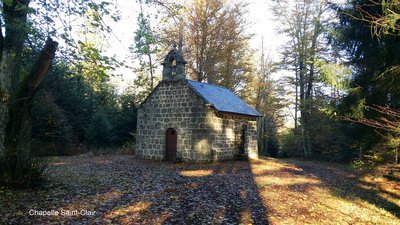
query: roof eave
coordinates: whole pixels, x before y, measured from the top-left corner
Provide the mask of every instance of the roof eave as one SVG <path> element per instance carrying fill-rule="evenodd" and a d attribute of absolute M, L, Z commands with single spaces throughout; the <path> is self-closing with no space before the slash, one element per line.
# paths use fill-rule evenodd
<path fill-rule="evenodd" d="M 255 117 L 262 117 L 261 113 L 260 115 L 248 114 L 235 112 L 227 111 L 220 110 L 216 109 L 218 112 L 227 113 L 239 115 L 241 115 Z"/>

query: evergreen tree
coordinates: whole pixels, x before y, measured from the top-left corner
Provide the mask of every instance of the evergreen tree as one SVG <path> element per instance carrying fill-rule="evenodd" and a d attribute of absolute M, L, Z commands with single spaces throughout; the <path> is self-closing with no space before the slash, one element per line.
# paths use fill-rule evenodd
<path fill-rule="evenodd" d="M 19 1 L 1 1 L 0 23 L 4 28 L 4 33 L 0 32 L 0 153 L 0 162 L 6 162 L 8 171 L 0 171 L 1 176 L 8 176 L 13 173 L 12 180 L 20 180 L 24 177 L 24 173 L 30 170 L 32 164 L 30 159 L 31 129 L 30 125 L 32 100 L 38 87 L 47 73 L 58 46 L 57 42 L 53 41 L 49 36 L 57 36 L 64 40 L 70 49 L 76 50 L 74 43 L 69 34 L 72 30 L 71 17 L 86 15 L 90 16 L 91 24 L 100 28 L 107 28 L 101 17 L 111 14 L 107 7 L 111 4 L 107 2 L 95 3 L 91 2 L 55 0 L 51 1 L 39 1 L 35 6 L 28 0 Z M 40 52 L 34 60 L 27 61 L 23 53 L 27 48 L 31 52 Z M 65 25 L 64 32 L 60 32 L 60 24 Z M 40 7 L 40 10 L 36 10 L 32 7 Z M 55 23 L 58 18 L 60 23 Z M 23 171 L 16 174 L 15 171 Z M 28 65 L 23 64 L 24 60 Z"/>
<path fill-rule="evenodd" d="M 370 0 L 352 0 L 342 7 L 338 7 L 340 22 L 336 27 L 335 46 L 340 49 L 345 51 L 349 64 L 354 68 L 352 79 L 350 85 L 351 89 L 347 96 L 342 100 L 339 106 L 339 111 L 344 117 L 359 118 L 364 118 L 370 120 L 375 120 L 383 115 L 375 110 L 368 110 L 375 105 L 387 106 L 393 109 L 399 109 L 400 105 L 400 58 L 398 54 L 400 51 L 400 37 L 394 35 L 372 36 L 371 31 L 371 24 L 367 21 L 357 19 L 367 14 L 373 17 L 381 17 L 385 14 L 381 4 L 369 4 Z M 373 129 L 360 125 L 355 124 L 349 127 L 353 145 L 359 156 L 374 154 L 373 148 L 384 139 L 382 135 L 378 135 Z"/>
<path fill-rule="evenodd" d="M 158 52 L 159 47 L 157 41 L 156 35 L 151 26 L 150 19 L 150 15 L 146 14 L 145 10 L 143 8 L 145 5 L 140 0 L 140 12 L 137 18 L 138 27 L 134 34 L 134 43 L 129 50 L 135 54 L 135 58 L 139 60 L 139 66 L 134 69 L 136 77 L 134 84 L 139 90 L 137 94 L 140 100 L 144 100 L 145 97 L 152 91 L 155 86 L 157 80 L 155 75 L 156 61 L 156 55 Z"/>
<path fill-rule="evenodd" d="M 40 89 L 34 99 L 32 110 L 32 153 L 35 155 L 45 156 L 50 155 L 66 155 L 70 153 L 72 134 L 72 128 L 66 116 L 65 111 L 56 103 L 53 92 L 42 89 Z"/>
<path fill-rule="evenodd" d="M 110 146 L 114 140 L 113 127 L 106 114 L 100 111 L 94 113 L 85 131 L 86 131 L 86 139 L 89 145 L 89 146 L 93 147 L 98 150 L 100 147 L 105 146 Z"/>

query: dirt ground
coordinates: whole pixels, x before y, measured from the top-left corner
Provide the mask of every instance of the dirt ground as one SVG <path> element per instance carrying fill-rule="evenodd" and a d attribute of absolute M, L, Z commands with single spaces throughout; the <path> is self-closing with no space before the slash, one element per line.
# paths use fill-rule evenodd
<path fill-rule="evenodd" d="M 49 180 L 41 189 L 29 191 L 14 191 L 0 190 L 0 224 L 179 224 L 400 224 L 400 189 L 399 180 L 394 176 L 387 176 L 387 170 L 368 171 L 368 173 L 356 172 L 342 165 L 291 159 L 268 159 L 248 161 L 236 161 L 202 164 L 175 164 L 163 162 L 155 162 L 137 159 L 133 156 L 76 156 L 51 158 L 49 167 L 47 171 Z"/>

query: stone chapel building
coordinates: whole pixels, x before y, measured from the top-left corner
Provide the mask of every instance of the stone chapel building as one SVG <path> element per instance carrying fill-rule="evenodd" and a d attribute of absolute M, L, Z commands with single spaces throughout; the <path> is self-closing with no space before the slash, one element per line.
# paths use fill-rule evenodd
<path fill-rule="evenodd" d="M 142 158 L 171 161 L 178 160 L 199 162 L 206 161 L 232 159 L 237 155 L 246 155 L 250 158 L 258 158 L 256 120 L 261 114 L 236 95 L 226 88 L 214 85 L 186 79 L 185 68 L 186 61 L 178 50 L 173 49 L 168 54 L 162 64 L 163 66 L 162 80 L 139 106 L 138 113 L 136 155 Z"/>

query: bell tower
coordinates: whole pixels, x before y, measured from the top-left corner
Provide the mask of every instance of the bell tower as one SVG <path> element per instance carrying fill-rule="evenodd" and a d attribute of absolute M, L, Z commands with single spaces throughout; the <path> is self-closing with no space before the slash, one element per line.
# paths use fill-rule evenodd
<path fill-rule="evenodd" d="M 185 79 L 186 77 L 185 66 L 187 62 L 185 60 L 181 53 L 181 52 L 176 49 L 176 45 L 174 45 L 174 49 L 171 50 L 166 56 L 162 64 L 163 65 L 162 80 L 170 80 Z"/>

